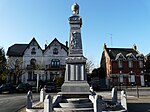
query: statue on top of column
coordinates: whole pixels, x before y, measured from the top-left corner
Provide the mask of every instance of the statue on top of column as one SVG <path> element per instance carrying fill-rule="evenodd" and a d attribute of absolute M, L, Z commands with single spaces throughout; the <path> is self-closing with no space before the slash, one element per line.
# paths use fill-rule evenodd
<path fill-rule="evenodd" d="M 71 8 L 72 9 L 72 13 L 77 15 L 78 13 L 79 15 L 79 5 L 76 3 L 74 3 Z"/>

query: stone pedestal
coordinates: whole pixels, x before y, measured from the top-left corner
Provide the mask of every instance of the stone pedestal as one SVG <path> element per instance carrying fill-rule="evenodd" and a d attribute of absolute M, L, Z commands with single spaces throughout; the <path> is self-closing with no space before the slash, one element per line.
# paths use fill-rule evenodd
<path fill-rule="evenodd" d="M 64 94 L 90 94 L 90 88 L 88 83 L 87 82 L 87 78 L 85 69 L 86 59 L 86 58 L 82 56 L 83 57 L 68 57 L 66 60 L 66 68 L 65 77 L 65 81 L 61 88 L 61 92 Z"/>
<path fill-rule="evenodd" d="M 65 82 L 62 86 L 61 91 L 66 94 L 90 94 L 89 90 L 89 86 L 87 82 L 85 81 L 72 81 L 68 82 Z"/>

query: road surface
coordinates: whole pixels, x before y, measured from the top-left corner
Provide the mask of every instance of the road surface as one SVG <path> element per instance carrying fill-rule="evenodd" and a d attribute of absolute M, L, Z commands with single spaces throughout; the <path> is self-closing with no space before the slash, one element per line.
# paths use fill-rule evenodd
<path fill-rule="evenodd" d="M 16 93 L 18 94 L 14 93 L 16 94 L 0 94 L 0 112 L 15 112 L 22 107 L 26 105 L 26 95 L 28 94 L 24 93 Z M 33 93 L 33 101 L 39 101 L 39 93 L 37 94 L 38 93 Z"/>

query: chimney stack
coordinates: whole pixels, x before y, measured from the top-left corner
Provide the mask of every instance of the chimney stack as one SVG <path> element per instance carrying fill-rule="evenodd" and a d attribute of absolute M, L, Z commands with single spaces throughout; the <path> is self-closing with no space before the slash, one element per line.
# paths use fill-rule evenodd
<path fill-rule="evenodd" d="M 47 44 L 45 44 L 45 50 L 47 48 Z"/>
<path fill-rule="evenodd" d="M 107 47 L 106 43 L 104 43 L 103 45 L 103 49 L 104 51 Z"/>
<path fill-rule="evenodd" d="M 68 41 L 66 41 L 66 47 L 68 47 Z"/>
<path fill-rule="evenodd" d="M 132 48 L 135 50 L 137 50 L 137 47 L 134 43 Z"/>

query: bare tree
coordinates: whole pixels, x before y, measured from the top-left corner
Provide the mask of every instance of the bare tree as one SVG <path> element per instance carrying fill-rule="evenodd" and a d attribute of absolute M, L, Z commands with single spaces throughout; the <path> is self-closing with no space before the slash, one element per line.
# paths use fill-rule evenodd
<path fill-rule="evenodd" d="M 92 60 L 87 59 L 86 64 L 86 73 L 88 74 L 92 73 L 93 70 L 95 65 L 94 64 Z"/>
<path fill-rule="evenodd" d="M 20 80 L 19 79 L 22 74 L 26 72 L 26 70 L 27 69 L 23 68 L 23 62 L 21 58 L 8 58 L 7 65 L 7 66 L 9 73 L 10 77 L 13 77 L 14 78 L 13 82 L 14 84 L 18 84 Z"/>
<path fill-rule="evenodd" d="M 3 48 L 0 48 L 0 82 L 5 82 L 6 80 L 7 69 L 6 68 L 6 60 L 5 53 Z"/>

